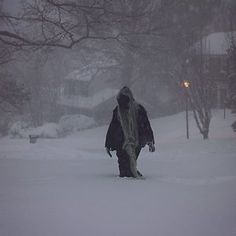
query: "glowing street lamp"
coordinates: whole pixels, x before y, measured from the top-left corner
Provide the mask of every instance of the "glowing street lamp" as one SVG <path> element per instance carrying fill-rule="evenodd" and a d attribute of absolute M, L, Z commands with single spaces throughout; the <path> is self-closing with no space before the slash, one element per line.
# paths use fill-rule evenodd
<path fill-rule="evenodd" d="M 185 81 L 184 79 L 183 84 L 185 88 L 189 88 L 190 84 L 190 82 L 186 80 Z"/>
<path fill-rule="evenodd" d="M 188 95 L 187 90 L 190 86 L 190 82 L 186 80 L 184 80 L 183 83 L 183 85 L 185 89 L 185 93 L 186 109 L 186 136 L 188 140 L 189 138 L 189 125 L 188 110 Z"/>

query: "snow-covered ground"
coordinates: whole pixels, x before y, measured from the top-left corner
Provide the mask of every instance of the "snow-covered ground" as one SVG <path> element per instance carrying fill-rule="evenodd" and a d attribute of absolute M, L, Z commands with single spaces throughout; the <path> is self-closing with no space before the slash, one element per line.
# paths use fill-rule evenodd
<path fill-rule="evenodd" d="M 224 121 L 222 109 L 214 112 L 211 124 L 210 139 L 204 141 L 196 128 L 192 117 L 190 117 L 190 140 L 185 139 L 185 117 L 184 113 L 158 119 L 151 121 L 157 144 L 155 153 L 149 153 L 147 148 L 143 149 L 138 162 L 138 167 L 146 179 L 119 178 L 116 158 L 113 152 L 113 158 L 109 158 L 104 150 L 104 140 L 107 127 L 103 127 L 82 131 L 61 139 L 39 139 L 36 144 L 30 144 L 27 139 L 16 139 L 4 138 L 0 139 L 0 236 L 122 236 L 211 236 L 236 236 L 236 135 L 230 126 L 234 118 L 228 111 Z"/>

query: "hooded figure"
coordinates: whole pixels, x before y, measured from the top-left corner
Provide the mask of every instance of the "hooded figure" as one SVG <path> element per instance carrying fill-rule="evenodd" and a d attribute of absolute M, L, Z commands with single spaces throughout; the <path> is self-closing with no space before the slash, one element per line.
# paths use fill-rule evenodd
<path fill-rule="evenodd" d="M 149 151 L 153 152 L 155 151 L 153 131 L 152 130 L 147 115 L 146 111 L 143 106 L 139 104 L 135 101 L 131 91 L 128 87 L 123 87 L 120 91 L 117 96 L 117 100 L 118 104 L 113 111 L 113 116 L 107 132 L 105 146 L 108 154 L 111 156 L 110 151 L 116 150 L 116 154 L 118 158 L 119 169 L 120 173 L 120 177 L 134 177 L 136 178 L 143 175 L 137 170 L 137 159 L 140 152 L 143 147 L 147 144 L 149 145 Z"/>

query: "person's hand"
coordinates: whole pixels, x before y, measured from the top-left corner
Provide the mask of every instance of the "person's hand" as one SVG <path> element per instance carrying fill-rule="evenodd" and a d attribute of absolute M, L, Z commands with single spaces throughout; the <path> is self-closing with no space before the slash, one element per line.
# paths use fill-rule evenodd
<path fill-rule="evenodd" d="M 106 151 L 109 156 L 112 157 L 111 152 L 110 154 L 111 149 L 106 147 Z"/>
<path fill-rule="evenodd" d="M 149 148 L 149 152 L 155 152 L 155 147 L 153 143 L 148 143 Z"/>

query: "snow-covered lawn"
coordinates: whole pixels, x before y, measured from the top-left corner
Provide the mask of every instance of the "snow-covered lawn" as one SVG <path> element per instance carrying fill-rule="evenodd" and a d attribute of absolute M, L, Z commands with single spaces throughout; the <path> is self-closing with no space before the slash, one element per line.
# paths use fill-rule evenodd
<path fill-rule="evenodd" d="M 228 111 L 224 121 L 222 110 L 214 111 L 211 124 L 210 139 L 204 141 L 196 128 L 192 117 L 190 115 L 190 140 L 185 139 L 185 113 L 180 113 L 173 116 L 165 117 L 150 121 L 155 132 L 157 152 L 149 153 L 147 148 L 143 149 L 138 162 L 138 167 L 146 179 L 119 178 L 115 152 L 112 159 L 108 157 L 104 150 L 104 141 L 107 127 L 103 127 L 82 131 L 62 139 L 38 139 L 37 144 L 30 144 L 27 139 L 16 139 L 4 138 L 0 139 L 0 236 L 7 236 L 134 236 L 236 236 L 236 135 L 230 126 L 234 118 Z"/>

